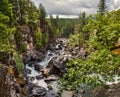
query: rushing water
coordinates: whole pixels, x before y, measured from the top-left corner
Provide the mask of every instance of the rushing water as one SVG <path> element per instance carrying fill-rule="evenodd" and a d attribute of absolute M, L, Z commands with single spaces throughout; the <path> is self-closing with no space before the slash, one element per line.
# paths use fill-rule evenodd
<path fill-rule="evenodd" d="M 59 43 L 60 41 L 64 44 L 68 42 L 69 41 L 65 39 L 61 39 L 56 41 L 56 45 L 54 47 L 55 51 L 48 50 L 45 55 L 44 59 L 42 61 L 38 63 L 43 69 L 46 68 L 47 64 L 48 65 L 52 58 L 56 57 L 60 57 L 60 55 L 64 55 L 64 51 L 65 49 L 64 45 L 62 45 Z M 31 72 L 31 73 L 26 76 L 32 77 L 31 78 L 30 82 L 31 82 L 39 86 L 40 86 L 44 87 L 47 91 L 48 90 L 47 85 L 47 83 L 43 80 L 45 79 L 39 79 L 41 80 L 36 79 L 36 75 L 37 76 L 41 75 L 40 72 L 36 71 L 34 67 L 34 64 L 31 65 L 33 66 L 29 66 L 29 64 L 26 64 L 26 68 L 32 71 Z M 49 90 L 48 94 L 47 92 L 47 97 L 54 97 L 57 96 L 52 94 L 56 94 L 58 90 L 57 85 L 57 81 L 51 81 L 50 83 L 53 88 L 53 90 Z"/>
<path fill-rule="evenodd" d="M 55 55 L 54 53 L 53 53 L 49 50 L 48 50 L 46 55 L 45 56 L 44 60 L 41 62 L 39 62 L 39 66 L 40 64 L 43 68 L 47 68 L 46 67 L 50 61 Z"/>

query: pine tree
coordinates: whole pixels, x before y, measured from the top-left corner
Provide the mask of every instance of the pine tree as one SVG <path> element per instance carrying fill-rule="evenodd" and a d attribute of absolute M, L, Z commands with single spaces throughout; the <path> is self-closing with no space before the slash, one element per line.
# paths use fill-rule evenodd
<path fill-rule="evenodd" d="M 79 32 L 78 30 L 79 34 L 79 50 L 80 48 L 81 47 L 82 47 L 84 43 L 84 35 L 83 30 L 82 30 L 86 23 L 86 16 L 85 12 L 81 13 L 80 12 L 79 19 L 79 24 L 78 22 L 79 26 Z"/>
<path fill-rule="evenodd" d="M 83 28 L 86 23 L 86 13 L 84 11 L 82 14 L 82 24 Z"/>
<path fill-rule="evenodd" d="M 42 4 L 40 2 L 39 7 L 39 18 L 40 22 L 40 26 L 42 29 L 45 24 L 46 20 L 46 18 L 45 20 L 46 16 L 46 11 Z"/>
<path fill-rule="evenodd" d="M 103 16 L 105 14 L 107 6 L 106 8 L 106 0 L 100 0 L 98 6 L 99 9 L 98 12 L 100 15 L 101 16 Z"/>

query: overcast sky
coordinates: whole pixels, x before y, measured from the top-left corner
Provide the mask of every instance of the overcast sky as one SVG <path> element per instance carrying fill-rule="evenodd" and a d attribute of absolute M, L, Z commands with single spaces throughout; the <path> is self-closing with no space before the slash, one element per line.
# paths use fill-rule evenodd
<path fill-rule="evenodd" d="M 48 15 L 54 14 L 63 15 L 63 17 L 75 17 L 79 15 L 79 13 L 84 11 L 88 14 L 92 14 L 96 13 L 99 0 L 31 0 L 36 4 L 34 5 L 38 6 L 40 2 L 45 8 Z M 106 0 L 107 9 L 110 10 L 114 10 L 120 8 L 120 0 Z"/>

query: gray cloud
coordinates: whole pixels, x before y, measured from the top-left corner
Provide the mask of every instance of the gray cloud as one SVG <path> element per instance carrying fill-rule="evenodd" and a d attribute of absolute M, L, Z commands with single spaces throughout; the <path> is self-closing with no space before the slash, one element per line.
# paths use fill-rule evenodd
<path fill-rule="evenodd" d="M 79 13 L 84 11 L 88 14 L 92 14 L 96 13 L 99 0 L 31 0 L 36 3 L 34 4 L 37 6 L 40 4 L 38 3 L 42 3 L 45 8 L 48 15 L 52 14 L 67 15 L 79 15 Z M 107 4 L 107 6 L 108 10 L 112 10 L 117 9 L 120 7 L 120 0 L 106 0 Z"/>

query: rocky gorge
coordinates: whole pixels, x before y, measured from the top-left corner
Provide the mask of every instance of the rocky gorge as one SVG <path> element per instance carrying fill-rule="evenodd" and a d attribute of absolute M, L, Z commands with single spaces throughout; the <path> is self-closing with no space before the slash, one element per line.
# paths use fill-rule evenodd
<path fill-rule="evenodd" d="M 3 97 L 58 97 L 57 91 L 58 92 L 59 91 L 58 88 L 58 82 L 62 76 L 63 74 L 67 72 L 67 68 L 66 64 L 69 60 L 77 58 L 80 58 L 85 59 L 86 57 L 89 53 L 83 48 L 82 47 L 79 51 L 79 47 L 71 48 L 73 47 L 68 47 L 68 45 L 69 39 L 61 38 L 58 39 L 54 42 L 56 43 L 49 44 L 46 49 L 45 53 L 41 52 L 29 53 L 24 57 L 23 58 L 23 62 L 24 60 L 25 67 L 22 73 L 23 77 L 23 78 L 19 76 L 19 72 L 17 71 L 14 59 L 12 59 L 13 54 L 8 54 L 5 59 L 10 60 L 9 63 L 5 63 L 8 62 L 5 60 L 1 63 L 7 65 L 0 65 L 1 66 L 0 75 L 1 73 L 0 80 L 0 86 L 2 87 L 0 90 L 0 95 L 6 95 Z M 78 90 L 73 92 L 74 91 L 70 91 L 64 90 L 61 96 L 64 97 L 120 97 L 120 86 L 119 79 L 117 76 L 115 82 L 108 82 L 107 88 L 102 87 L 98 87 L 93 90 L 90 87 L 86 86 L 78 88 Z M 8 69 L 8 66 L 12 67 Z M 3 54 L 0 55 L 4 55 L 4 52 Z M 0 60 L 4 60 L 2 59 L 0 59 Z M 2 93 L 4 92 L 5 94 Z M 24 81 L 23 79 L 24 77 Z"/>
<path fill-rule="evenodd" d="M 65 52 L 65 48 L 67 45 L 68 40 L 63 39 L 60 39 L 56 40 L 55 44 L 51 44 L 46 48 L 46 52 L 45 55 L 42 55 L 42 52 L 39 54 L 31 56 L 28 62 L 26 62 L 24 71 L 23 72 L 24 77 L 27 82 L 28 82 L 26 87 L 28 91 L 28 97 L 56 97 L 57 95 L 57 91 L 58 91 L 57 87 L 57 83 L 60 78 L 60 77 L 65 71 L 65 65 L 69 59 L 70 61 L 71 55 L 67 53 L 69 52 Z"/>
<path fill-rule="evenodd" d="M 57 84 L 62 75 L 67 72 L 67 68 L 66 63 L 70 60 L 76 58 L 80 58 L 85 59 L 89 52 L 88 52 L 83 48 L 79 49 L 79 47 L 71 48 L 73 47 L 68 47 L 68 41 L 70 40 L 63 38 L 59 38 L 61 39 L 57 39 L 55 43 L 51 44 L 48 45 L 44 54 L 41 52 L 37 53 L 34 55 L 32 55 L 28 60 L 30 61 L 26 61 L 25 68 L 23 72 L 24 77 L 27 82 L 26 86 L 24 87 L 27 89 L 28 97 L 56 97 L 58 96 L 57 91 L 58 93 L 58 84 Z M 107 89 L 103 87 L 98 87 L 93 90 L 89 88 L 87 88 L 87 86 L 81 89 L 81 87 L 78 91 L 78 92 L 67 91 L 63 91 L 62 96 L 63 97 L 120 97 L 119 94 L 119 78 L 115 77 L 116 81 L 114 82 L 108 82 Z M 80 94 L 76 96 L 76 93 L 78 93 Z M 115 92 L 116 90 L 117 88 L 117 92 Z"/>
<path fill-rule="evenodd" d="M 48 97 L 56 97 L 58 92 L 57 83 L 61 76 L 65 73 L 67 69 L 66 64 L 69 60 L 79 57 L 81 57 L 85 58 L 86 54 L 85 50 L 84 53 L 82 48 L 81 51 L 83 53 L 78 53 L 79 49 L 77 46 L 75 49 L 70 48 L 69 50 L 68 47 L 68 41 L 70 40 L 63 38 L 59 38 L 61 39 L 57 39 L 55 43 L 47 46 L 45 55 L 42 54 L 42 52 L 40 52 L 35 55 L 35 54 L 30 57 L 28 57 L 30 58 L 24 61 L 26 61 L 25 68 L 23 72 L 23 74 L 26 81 L 27 79 L 28 84 L 26 88 L 28 88 L 28 96 L 31 97 L 47 96 Z"/>

